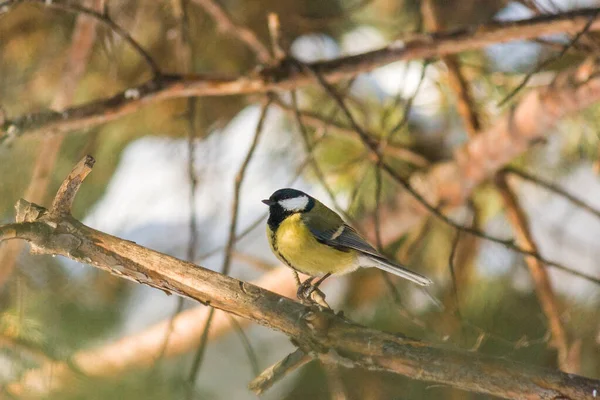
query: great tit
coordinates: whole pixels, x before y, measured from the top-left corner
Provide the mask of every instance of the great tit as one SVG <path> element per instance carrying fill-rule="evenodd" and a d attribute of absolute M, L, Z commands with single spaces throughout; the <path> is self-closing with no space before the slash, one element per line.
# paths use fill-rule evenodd
<path fill-rule="evenodd" d="M 288 188 L 275 191 L 268 199 L 261 201 L 269 207 L 269 217 L 267 223 L 267 235 L 272 251 L 282 262 L 294 270 L 310 276 L 301 286 L 298 291 L 298 297 L 309 296 L 329 275 L 339 275 L 351 272 L 360 267 L 375 267 L 409 280 L 423 286 L 431 285 L 432 281 L 428 278 L 389 260 L 374 248 L 351 227 L 345 223 L 339 215 L 317 200 L 302 191 Z M 313 286 L 312 281 L 317 277 L 321 277 Z"/>

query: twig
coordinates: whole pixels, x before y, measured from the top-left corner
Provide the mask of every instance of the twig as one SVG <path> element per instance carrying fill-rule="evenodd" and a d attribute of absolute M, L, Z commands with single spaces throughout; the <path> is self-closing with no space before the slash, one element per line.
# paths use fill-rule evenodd
<path fill-rule="evenodd" d="M 430 332 L 433 331 L 427 322 L 417 317 L 408 310 L 402 303 L 399 291 L 392 280 L 389 274 L 384 271 L 378 270 L 379 273 L 385 284 L 400 315 L 405 318 L 416 326 L 422 329 L 422 330 Z"/>
<path fill-rule="evenodd" d="M 577 367 L 566 364 L 569 351 L 568 338 L 560 316 L 559 304 L 552 288 L 551 282 L 543 263 L 539 260 L 532 257 L 526 257 L 525 259 L 535 284 L 536 293 L 542 309 L 548 321 L 553 340 L 552 343 L 558 351 L 559 368 L 568 372 L 576 372 L 572 369 Z M 526 248 L 537 254 L 538 250 L 530 230 L 528 218 L 520 206 L 517 197 L 509 187 L 505 176 L 498 175 L 495 182 L 504 200 L 505 205 L 508 217 L 513 226 L 519 242 Z"/>
<path fill-rule="evenodd" d="M 194 262 L 196 258 L 197 245 L 197 226 L 196 203 L 196 195 L 198 179 L 195 169 L 195 141 L 197 137 L 196 120 L 196 98 L 189 98 L 187 102 L 186 118 L 187 126 L 187 172 L 189 184 L 189 191 L 188 203 L 190 211 L 188 229 L 189 234 L 186 260 L 190 262 Z M 194 54 L 188 27 L 189 18 L 186 6 L 186 0 L 173 0 L 172 5 L 174 16 L 178 23 L 179 28 L 178 37 L 178 45 L 175 51 L 178 58 L 178 64 L 182 65 L 182 72 L 188 72 L 192 69 L 192 65 L 194 58 Z M 171 317 L 165 337 L 163 346 L 157 359 L 156 366 L 163 359 L 173 331 L 175 318 L 184 310 L 184 298 L 180 297 L 177 301 L 177 305 Z M 157 369 L 152 369 L 152 374 Z"/>
<path fill-rule="evenodd" d="M 244 330 L 244 328 L 236 318 L 229 314 L 227 314 L 231 325 L 238 336 L 242 345 L 247 356 L 251 367 L 251 371 L 254 377 L 260 373 L 257 356 L 249 339 Z"/>
<path fill-rule="evenodd" d="M 418 94 L 425 79 L 428 63 L 429 62 L 425 61 L 422 68 L 421 75 L 419 79 L 418 83 L 413 93 L 406 102 L 403 112 L 401 120 L 395 125 L 390 129 L 387 132 L 382 140 L 382 148 L 384 153 L 387 146 L 389 146 L 389 142 L 392 141 L 393 137 L 407 124 L 409 119 L 409 115 L 413 105 L 415 99 Z"/>
<path fill-rule="evenodd" d="M 161 75 L 161 70 L 154 60 L 144 48 L 135 40 L 131 36 L 126 30 L 112 20 L 106 12 L 106 6 L 104 9 L 104 14 L 93 9 L 88 8 L 68 0 L 8 0 L 0 4 L 0 10 L 6 9 L 20 3 L 35 3 L 50 7 L 88 16 L 95 19 L 104 25 L 128 43 L 145 62 L 151 70 L 155 78 Z M 0 11 L 0 15 L 3 13 Z"/>
<path fill-rule="evenodd" d="M 280 361 L 271 366 L 250 382 L 248 386 L 256 395 L 260 395 L 270 388 L 275 383 L 283 378 L 296 369 L 306 364 L 312 360 L 312 357 L 306 354 L 300 349 L 295 350 Z"/>
<path fill-rule="evenodd" d="M 452 288 L 455 306 L 453 307 L 459 319 L 462 320 L 462 315 L 460 311 L 460 302 L 458 292 L 458 283 L 456 275 L 455 261 L 456 255 L 457 250 L 460 239 L 460 230 L 456 230 L 456 232 L 452 244 L 451 251 L 449 256 L 448 263 L 452 281 Z"/>
<path fill-rule="evenodd" d="M 325 125 L 330 132 L 347 136 L 351 136 L 355 135 L 354 130 L 337 122 L 332 119 L 311 111 L 302 110 L 298 110 L 301 119 L 304 124 L 316 128 Z M 424 168 L 430 165 L 429 161 L 424 157 L 408 148 L 402 145 L 388 142 L 386 146 L 380 146 L 385 156 L 392 156 L 421 168 Z M 279 99 L 275 99 L 274 104 L 286 112 L 291 114 L 295 113 L 294 107 L 283 102 Z M 375 140 L 379 140 L 376 135 L 371 132 L 366 133 Z"/>
<path fill-rule="evenodd" d="M 231 208 L 231 219 L 229 228 L 229 232 L 227 244 L 225 248 L 225 256 L 220 273 L 227 275 L 229 272 L 231 264 L 232 253 L 235 245 L 235 241 L 237 226 L 237 222 L 239 211 L 239 207 L 241 192 L 241 187 L 243 183 L 247 169 L 249 165 L 264 129 L 263 128 L 266 118 L 268 109 L 271 103 L 270 98 L 262 107 L 260 115 L 252 142 L 238 171 L 235 178 L 234 191 L 234 195 Z"/>
<path fill-rule="evenodd" d="M 253 51 L 261 63 L 266 64 L 272 60 L 268 50 L 257 37 L 253 31 L 239 24 L 234 23 L 231 18 L 215 0 L 191 0 L 192 2 L 197 4 L 203 8 L 213 19 L 216 23 L 220 31 L 235 36 L 246 45 L 249 49 Z"/>
<path fill-rule="evenodd" d="M 380 214 L 380 208 L 382 192 L 382 176 L 380 166 L 378 163 L 375 167 L 375 209 L 373 214 L 373 218 L 375 229 L 375 241 L 378 251 L 383 252 L 383 242 L 381 237 Z"/>
<path fill-rule="evenodd" d="M 294 111 L 295 121 L 301 136 L 308 162 L 311 166 L 318 180 L 327 193 L 337 211 L 341 213 L 347 221 L 352 222 L 355 220 L 338 204 L 334 191 L 327 182 L 325 175 L 314 155 L 314 146 L 311 144 L 308 132 L 304 124 L 299 111 L 297 101 L 297 96 L 295 91 L 291 91 L 292 107 Z"/>
<path fill-rule="evenodd" d="M 452 54 L 441 58 L 448 70 L 448 75 L 450 86 L 457 97 L 457 109 L 459 114 L 463 120 L 465 128 L 469 136 L 472 137 L 480 131 L 481 127 L 479 117 L 474 106 L 473 97 L 469 86 L 460 69 L 460 64 L 458 58 Z M 445 28 L 443 20 L 440 16 L 434 0 L 425 0 L 421 2 L 421 15 L 426 29 L 433 31 L 439 31 Z"/>
<path fill-rule="evenodd" d="M 203 362 L 206 348 L 208 343 L 208 339 L 211 325 L 215 314 L 215 308 L 210 307 L 204 326 L 196 352 L 195 352 L 189 374 L 187 380 L 187 399 L 192 400 L 194 389 L 198 374 Z"/>
<path fill-rule="evenodd" d="M 271 42 L 271 46 L 273 54 L 273 59 L 280 62 L 285 58 L 285 52 L 282 45 L 281 40 L 281 30 L 279 18 L 277 14 L 273 13 L 269 13 L 268 18 L 268 25 Z"/>
<path fill-rule="evenodd" d="M 471 88 L 461 70 L 461 65 L 458 56 L 452 55 L 448 55 L 442 58 L 442 62 L 447 66 L 450 87 L 455 94 L 457 99 L 457 109 L 458 113 L 462 119 L 465 130 L 469 138 L 473 138 L 480 133 L 481 127 L 480 116 L 477 111 L 473 99 Z M 452 280 L 452 295 L 453 300 L 452 305 L 448 310 L 454 313 L 453 317 L 457 317 L 463 327 L 464 326 L 463 319 L 460 309 L 460 301 L 458 293 L 459 287 L 463 287 L 465 283 L 465 278 L 469 276 L 469 273 L 472 268 L 467 269 L 468 263 L 461 263 L 459 271 L 455 268 L 457 263 L 456 256 L 460 239 L 460 230 L 456 229 L 455 237 L 452 244 L 452 248 L 448 262 Z M 436 2 L 432 0 L 424 0 L 421 4 L 421 14 L 426 28 L 433 31 L 438 31 L 444 28 L 444 18 L 440 17 Z M 476 211 L 474 213 L 472 228 L 478 230 Z M 468 238 L 474 242 L 474 237 Z"/>
<path fill-rule="evenodd" d="M 579 207 L 597 217 L 600 218 L 600 210 L 597 210 L 588 203 L 578 198 L 556 185 L 539 177 L 530 174 L 524 171 L 516 169 L 512 167 L 508 167 L 499 172 L 501 174 L 505 173 L 517 176 L 525 180 L 529 181 L 563 197 L 573 204 Z"/>
<path fill-rule="evenodd" d="M 600 381 L 569 374 L 531 367 L 496 358 L 468 352 L 445 349 L 357 325 L 330 312 L 307 308 L 303 305 L 250 284 L 114 237 L 87 227 L 68 215 L 56 216 L 42 211 L 41 215 L 22 213 L 29 216 L 21 223 L 0 226 L 0 239 L 7 232 L 31 243 L 38 253 L 63 255 L 76 261 L 90 264 L 127 279 L 191 298 L 227 312 L 247 318 L 288 335 L 306 353 L 318 353 L 320 360 L 344 366 L 391 372 L 422 380 L 448 385 L 466 390 L 508 398 L 556 397 L 583 398 L 599 388 Z M 21 207 L 26 208 L 29 204 L 22 202 Z"/>
<path fill-rule="evenodd" d="M 591 16 L 588 22 L 562 49 L 557 55 L 548 58 L 539 64 L 524 77 L 520 84 L 515 88 L 498 103 L 498 107 L 505 105 L 509 101 L 528 83 L 532 76 L 555 61 L 561 59 L 566 53 L 570 49 L 574 46 L 581 37 L 589 31 L 597 17 L 598 13 Z"/>
<path fill-rule="evenodd" d="M 196 96 L 221 96 L 237 94 L 263 93 L 276 90 L 289 90 L 313 83 L 312 75 L 301 72 L 284 62 L 277 66 L 266 68 L 254 75 L 227 77 L 216 75 L 197 75 L 189 76 L 175 75 L 163 76 L 159 79 L 154 78 L 143 84 L 126 90 L 111 97 L 67 109 L 60 114 L 45 112 L 28 114 L 6 120 L 0 128 L 0 142 L 26 134 L 53 131 L 64 132 L 88 128 L 110 121 L 133 112 L 144 106 L 167 99 Z M 317 71 L 330 82 L 335 82 L 355 76 L 394 61 L 434 57 L 478 49 L 493 44 L 534 38 L 540 36 L 581 30 L 589 21 L 590 16 L 596 15 L 599 9 L 583 9 L 558 15 L 546 15 L 520 21 L 502 22 L 432 35 L 415 35 L 410 40 L 391 44 L 380 49 L 360 54 L 309 64 L 310 68 Z M 595 20 L 589 31 L 600 29 L 600 21 Z M 14 4 L 16 0 L 0 4 Z"/>
<path fill-rule="evenodd" d="M 469 138 L 474 138 L 481 129 L 480 119 L 473 102 L 471 89 L 461 70 L 461 66 L 458 57 L 453 55 L 449 55 L 441 58 L 448 70 L 448 79 L 451 87 L 457 98 L 457 110 L 463 121 L 464 127 Z M 452 305 L 446 309 L 450 311 L 442 317 L 450 319 L 450 335 L 459 322 L 461 327 L 472 326 L 465 322 L 461 312 L 458 290 L 464 283 L 464 278 L 468 275 L 463 264 L 458 272 L 456 267 L 458 246 L 460 242 L 461 230 L 456 229 L 449 257 L 448 264 L 452 281 L 451 294 L 446 302 Z M 444 28 L 443 18 L 439 17 L 436 3 L 431 0 L 424 0 L 421 4 L 421 14 L 425 27 L 433 32 Z M 479 337 L 488 336 L 488 333 L 477 327 L 477 330 L 481 332 Z M 472 227 L 477 228 L 477 220 L 475 212 Z"/>
<path fill-rule="evenodd" d="M 94 158 L 90 156 L 86 156 L 75 166 L 67 178 L 63 182 L 58 190 L 51 207 L 50 212 L 53 216 L 63 216 L 70 215 L 73 203 L 80 187 L 84 180 L 91 171 L 95 162 Z"/>

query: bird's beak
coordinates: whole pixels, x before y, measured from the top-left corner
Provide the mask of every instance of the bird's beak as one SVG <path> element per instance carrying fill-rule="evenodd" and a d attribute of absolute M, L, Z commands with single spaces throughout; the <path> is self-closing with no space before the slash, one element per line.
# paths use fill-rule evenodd
<path fill-rule="evenodd" d="M 275 202 L 271 200 L 267 199 L 265 199 L 261 201 L 263 202 L 263 203 L 269 206 L 271 206 L 275 204 Z"/>

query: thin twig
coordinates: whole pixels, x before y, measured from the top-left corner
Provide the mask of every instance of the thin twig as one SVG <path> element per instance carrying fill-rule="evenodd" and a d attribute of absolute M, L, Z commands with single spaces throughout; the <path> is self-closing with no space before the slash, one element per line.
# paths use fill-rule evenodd
<path fill-rule="evenodd" d="M 190 212 L 189 225 L 189 239 L 187 251 L 187 258 L 190 262 L 196 259 L 196 251 L 198 246 L 197 229 L 196 200 L 196 193 L 198 185 L 198 179 L 195 168 L 195 152 L 196 150 L 195 143 L 197 136 L 197 132 L 195 120 L 195 114 L 196 103 L 194 99 L 190 99 L 188 102 L 188 114 L 187 118 L 188 122 L 188 138 L 187 142 L 188 162 L 188 177 L 190 185 L 189 188 L 190 191 L 188 200 Z"/>
<path fill-rule="evenodd" d="M 455 94 L 457 99 L 457 109 L 458 113 L 462 119 L 465 130 L 469 138 L 474 138 L 480 131 L 482 127 L 480 116 L 476 109 L 471 88 L 461 69 L 461 64 L 457 55 L 448 55 L 441 58 L 443 62 L 447 66 L 449 86 Z M 460 230 L 456 230 L 449 261 L 449 266 L 452 279 L 452 288 L 454 301 L 454 305 L 450 310 L 455 312 L 463 327 L 464 326 L 459 304 L 458 287 L 462 288 L 469 273 L 472 268 L 467 269 L 468 265 L 460 265 L 460 270 L 455 269 L 456 259 L 456 255 L 460 239 Z M 444 19 L 439 14 L 439 9 L 437 3 L 432 0 L 424 0 L 421 4 L 421 13 L 424 24 L 426 28 L 432 31 L 438 31 L 444 29 Z M 472 228 L 479 230 L 477 223 L 476 213 L 474 213 Z M 468 238 L 473 241 L 473 237 Z"/>
<path fill-rule="evenodd" d="M 208 314 L 200 340 L 199 344 L 196 351 L 194 355 L 189 374 L 187 380 L 187 399 L 191 399 L 193 394 L 196 381 L 198 374 L 204 358 L 205 352 L 207 346 L 210 328 L 213 318 L 215 310 L 213 307 L 211 307 Z"/>
<path fill-rule="evenodd" d="M 295 351 L 288 355 L 280 361 L 269 367 L 253 380 L 249 383 L 248 388 L 258 395 L 263 393 L 279 380 L 286 376 L 291 372 L 300 367 L 306 364 L 312 360 L 310 356 L 306 354 L 300 349 L 296 349 Z"/>
<path fill-rule="evenodd" d="M 237 319 L 233 315 L 228 314 L 229 321 L 234 330 L 237 334 L 248 358 L 251 368 L 251 373 L 255 376 L 259 374 L 260 370 L 258 362 L 258 358 L 254 349 L 250 341 L 243 328 Z"/>
<path fill-rule="evenodd" d="M 297 101 L 297 96 L 295 91 L 291 92 L 292 105 L 297 126 L 300 133 L 305 150 L 307 158 L 318 180 L 323 188 L 325 189 L 337 211 L 341 213 L 347 221 L 352 222 L 355 220 L 338 204 L 334 191 L 327 182 L 325 175 L 314 155 L 314 147 L 311 143 L 308 132 L 299 112 Z"/>
<path fill-rule="evenodd" d="M 449 256 L 448 263 L 452 281 L 452 289 L 455 305 L 455 311 L 459 319 L 462 321 L 462 315 L 460 311 L 460 305 L 458 291 L 458 283 L 456 275 L 455 261 L 456 255 L 457 250 L 460 239 L 460 230 L 456 230 L 456 232 L 452 244 L 451 251 Z"/>
<path fill-rule="evenodd" d="M 81 160 L 73 169 L 67 178 L 62 183 L 51 206 L 50 213 L 57 216 L 60 215 L 70 215 L 73 203 L 78 191 L 86 176 L 90 173 L 95 162 L 94 158 L 88 155 Z"/>
<path fill-rule="evenodd" d="M 245 177 L 246 171 L 249 165 L 264 129 L 263 128 L 266 119 L 267 113 L 271 100 L 267 100 L 262 107 L 253 139 L 244 159 L 235 177 L 234 192 L 231 210 L 231 218 L 227 243 L 225 250 L 225 256 L 220 273 L 227 275 L 229 272 L 231 264 L 232 253 L 235 245 L 235 241 L 241 194 L 241 188 Z"/>
<path fill-rule="evenodd" d="M 555 184 L 521 170 L 511 167 L 507 167 L 498 173 L 506 173 L 517 176 L 525 180 L 529 181 L 561 196 L 573 204 L 579 207 L 597 217 L 600 218 L 600 211 L 592 206 L 588 203 L 576 197 Z"/>
<path fill-rule="evenodd" d="M 563 48 L 557 55 L 548 58 L 539 64 L 522 79 L 519 85 L 515 88 L 498 103 L 498 107 L 505 105 L 509 101 L 528 83 L 532 76 L 555 61 L 561 59 L 566 54 L 568 50 L 572 48 L 580 38 L 590 30 L 597 17 L 599 11 L 589 17 L 589 21 L 587 23 Z"/>
<path fill-rule="evenodd" d="M 387 132 L 384 136 L 382 140 L 382 147 L 385 153 L 385 149 L 393 139 L 396 134 L 408 123 L 410 111 L 411 111 L 414 101 L 420 90 L 423 82 L 424 82 L 428 65 L 428 61 L 424 61 L 420 77 L 417 85 L 413 93 L 406 102 L 403 111 L 402 117 L 400 121 L 390 129 Z"/>
<path fill-rule="evenodd" d="M 263 127 L 265 122 L 268 109 L 271 103 L 271 99 L 268 99 L 262 107 L 260 115 L 253 139 L 244 159 L 235 177 L 234 194 L 231 210 L 231 218 L 227 243 L 225 247 L 223 263 L 221 269 L 221 273 L 225 275 L 229 274 L 236 238 L 237 223 L 239 211 L 239 207 L 241 192 L 241 188 L 248 167 L 263 131 Z M 189 377 L 189 389 L 193 388 L 197 375 L 199 369 L 200 369 L 207 341 L 203 339 L 199 345 Z M 211 321 L 214 314 L 211 312 L 208 317 L 202 337 L 206 339 Z"/>
<path fill-rule="evenodd" d="M 268 25 L 271 42 L 271 46 L 273 54 L 273 59 L 280 62 L 284 59 L 286 54 L 283 48 L 281 34 L 281 29 L 279 17 L 276 13 L 268 13 Z"/>
<path fill-rule="evenodd" d="M 355 133 L 352 129 L 337 122 L 332 118 L 328 118 L 316 112 L 304 110 L 298 110 L 301 118 L 304 124 L 316 128 L 325 125 L 330 132 L 348 136 L 355 135 Z M 421 168 L 424 168 L 430 165 L 429 161 L 424 157 L 408 148 L 402 145 L 388 142 L 385 147 L 380 145 L 380 147 L 384 147 L 382 151 L 387 156 L 392 156 Z M 275 99 L 274 104 L 286 112 L 293 114 L 295 113 L 294 107 L 283 102 L 279 99 Z M 375 140 L 379 140 L 377 136 L 371 132 L 367 133 Z"/>
<path fill-rule="evenodd" d="M 575 372 L 575 366 L 568 365 L 567 361 L 569 350 L 569 344 L 566 331 L 561 320 L 561 315 L 560 308 L 549 277 L 544 265 L 541 261 L 532 257 L 526 257 L 525 260 L 529 269 L 534 282 L 537 296 L 542 309 L 547 319 L 552 335 L 553 340 L 552 343 L 558 351 L 559 368 L 568 372 Z M 513 226 L 519 242 L 528 249 L 537 254 L 538 249 L 531 233 L 528 218 L 520 206 L 516 196 L 509 186 L 505 176 L 499 174 L 496 179 L 496 184 L 499 189 L 504 201 L 508 217 Z"/>
<path fill-rule="evenodd" d="M 198 246 L 197 231 L 196 194 L 198 179 L 195 169 L 195 142 L 197 135 L 197 131 L 195 122 L 196 116 L 196 98 L 189 98 L 187 102 L 186 118 L 187 126 L 187 172 L 189 184 L 189 191 L 188 204 L 190 212 L 188 227 L 188 243 L 186 260 L 194 263 Z M 178 23 L 179 28 L 178 37 L 178 45 L 175 51 L 178 57 L 178 64 L 182 66 L 183 72 L 189 72 L 192 66 L 194 55 L 188 26 L 189 18 L 186 6 L 186 0 L 173 0 L 172 5 L 174 16 Z M 167 350 L 172 333 L 175 326 L 175 321 L 177 317 L 184 309 L 184 298 L 178 298 L 176 307 L 170 319 L 164 341 L 155 364 L 156 366 L 162 360 Z M 153 368 L 150 373 L 154 373 L 157 369 Z"/>
<path fill-rule="evenodd" d="M 257 37 L 253 31 L 243 26 L 232 21 L 231 17 L 227 13 L 215 0 L 189 0 L 201 6 L 213 19 L 216 23 L 220 31 L 236 37 L 254 52 L 260 62 L 266 64 L 271 61 L 271 57 L 267 48 Z"/>
<path fill-rule="evenodd" d="M 95 19 L 99 22 L 104 25 L 128 43 L 145 62 L 151 70 L 155 78 L 161 75 L 161 71 L 158 65 L 146 50 L 123 28 L 112 20 L 106 12 L 106 7 L 104 7 L 104 12 L 99 12 L 68 0 L 8 0 L 0 4 L 0 10 L 7 9 L 19 3 L 35 3 L 50 7 L 88 16 Z"/>
<path fill-rule="evenodd" d="M 381 235 L 380 214 L 380 208 L 382 192 L 382 176 L 381 172 L 380 165 L 375 165 L 375 207 L 373 215 L 374 224 L 375 228 L 375 241 L 378 251 L 383 252 L 383 244 Z"/>

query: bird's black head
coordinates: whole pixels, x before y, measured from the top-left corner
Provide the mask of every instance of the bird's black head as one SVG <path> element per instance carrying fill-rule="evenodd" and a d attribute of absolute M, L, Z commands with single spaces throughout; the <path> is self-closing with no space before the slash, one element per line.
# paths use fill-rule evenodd
<path fill-rule="evenodd" d="M 276 190 L 268 199 L 261 201 L 265 204 L 269 206 L 269 212 L 270 212 L 268 224 L 274 231 L 282 221 L 289 216 L 296 213 L 308 212 L 314 207 L 315 201 L 312 197 L 301 191 L 289 188 Z"/>

